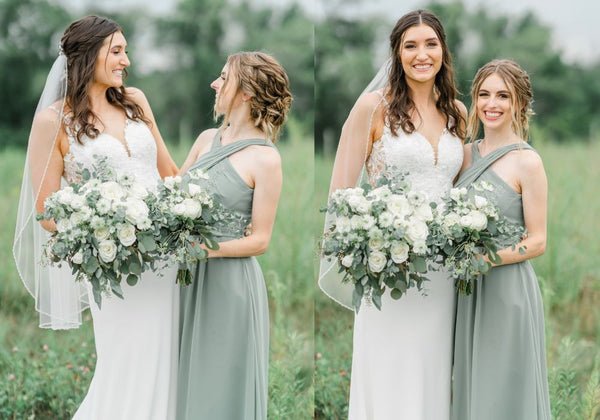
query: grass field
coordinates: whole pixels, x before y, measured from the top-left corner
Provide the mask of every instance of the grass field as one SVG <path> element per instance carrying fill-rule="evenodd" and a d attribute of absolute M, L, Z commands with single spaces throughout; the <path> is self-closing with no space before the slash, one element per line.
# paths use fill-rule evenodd
<path fill-rule="evenodd" d="M 596 161 L 600 154 L 599 145 L 557 145 L 547 144 L 537 146 L 544 161 L 549 183 L 548 236 L 546 253 L 533 261 L 543 295 L 546 321 L 547 357 L 553 418 L 557 420 L 583 419 L 588 420 L 599 420 L 600 396 L 598 359 L 600 355 L 600 267 L 597 257 L 600 253 L 600 188 L 598 182 L 600 171 Z M 353 315 L 326 298 L 322 293 L 316 292 L 315 349 L 316 353 L 315 410 L 317 419 L 347 419 L 347 405 L 351 364 Z M 325 204 L 332 161 L 317 156 L 315 163 L 315 201 Z"/>
<path fill-rule="evenodd" d="M 85 321 L 81 329 L 66 331 L 51 331 L 38 329 L 38 318 L 33 306 L 33 301 L 24 288 L 16 272 L 11 251 L 24 157 L 23 151 L 7 150 L 0 153 L 0 211 L 3 216 L 0 225 L 0 419 L 65 419 L 70 417 L 85 395 L 95 367 L 93 331 L 89 311 L 84 313 Z M 312 207 L 313 185 L 313 151 L 311 142 L 294 135 L 294 130 L 290 129 L 288 141 L 280 145 L 284 171 L 284 185 L 272 240 L 268 252 L 259 258 L 265 277 L 269 296 L 271 325 L 269 387 L 269 419 L 311 419 L 313 411 L 313 316 L 314 312 L 313 259 L 313 234 L 317 221 L 308 209 Z M 174 158 L 181 165 L 190 146 L 189 143 L 169 148 Z"/>

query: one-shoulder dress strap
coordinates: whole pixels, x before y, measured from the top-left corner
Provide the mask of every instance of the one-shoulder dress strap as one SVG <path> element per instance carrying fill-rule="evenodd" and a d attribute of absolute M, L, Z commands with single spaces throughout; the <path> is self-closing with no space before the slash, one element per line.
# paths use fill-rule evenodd
<path fill-rule="evenodd" d="M 199 157 L 197 161 L 188 169 L 191 170 L 199 168 L 204 170 L 208 170 L 231 155 L 252 145 L 260 145 L 272 147 L 275 147 L 273 143 L 264 139 L 249 139 L 241 140 L 222 146 L 220 143 L 220 130 L 215 136 L 211 150 L 205 154 Z"/>
<path fill-rule="evenodd" d="M 479 153 L 478 148 L 479 140 L 472 144 L 472 163 L 460 176 L 455 185 L 456 188 L 465 187 L 470 185 L 476 181 L 493 163 L 510 151 L 522 149 L 535 150 L 527 143 L 516 143 L 501 147 L 491 152 L 482 158 Z"/>

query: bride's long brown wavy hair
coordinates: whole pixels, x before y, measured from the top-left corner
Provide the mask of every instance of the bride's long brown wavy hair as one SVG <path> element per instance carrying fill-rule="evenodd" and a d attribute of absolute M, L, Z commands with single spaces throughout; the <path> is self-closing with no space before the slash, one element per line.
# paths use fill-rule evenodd
<path fill-rule="evenodd" d="M 397 135 L 398 127 L 408 134 L 414 132 L 416 128 L 410 118 L 410 111 L 414 110 L 415 105 L 410 96 L 410 91 L 400 57 L 401 49 L 404 36 L 407 30 L 412 27 L 424 24 L 432 28 L 439 39 L 442 49 L 442 65 L 435 78 L 434 87 L 438 96 L 436 106 L 438 110 L 447 116 L 446 127 L 448 131 L 461 139 L 465 139 L 464 118 L 456 104 L 457 91 L 455 86 L 451 55 L 447 46 L 445 33 L 442 25 L 437 16 L 426 10 L 419 9 L 408 13 L 401 17 L 396 24 L 390 36 L 390 40 L 392 63 L 389 76 L 389 87 L 390 103 L 387 116 L 392 134 Z"/>
<path fill-rule="evenodd" d="M 67 57 L 67 85 L 66 104 L 69 110 L 68 128 L 75 134 L 79 143 L 84 134 L 91 138 L 96 138 L 100 133 L 94 124 L 100 120 L 92 110 L 88 93 L 88 89 L 94 77 L 94 72 L 99 51 L 107 37 L 112 36 L 117 32 L 122 32 L 122 28 L 115 22 L 105 17 L 90 15 L 73 22 L 65 31 L 60 43 L 62 51 Z M 106 97 L 109 102 L 121 109 L 132 119 L 150 124 L 150 120 L 145 117 L 142 108 L 133 101 L 127 94 L 124 85 L 117 88 L 111 87 L 106 90 Z M 124 80 L 127 75 L 126 69 L 124 69 Z"/>

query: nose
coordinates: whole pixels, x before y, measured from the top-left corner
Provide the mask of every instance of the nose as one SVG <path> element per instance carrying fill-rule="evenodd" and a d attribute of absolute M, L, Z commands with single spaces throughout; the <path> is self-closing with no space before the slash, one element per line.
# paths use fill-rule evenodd
<path fill-rule="evenodd" d="M 121 60 L 121 64 L 125 67 L 131 66 L 130 65 L 130 61 L 127 54 L 123 54 L 123 58 Z"/>
<path fill-rule="evenodd" d="M 210 87 L 214 89 L 215 90 L 217 90 L 219 86 L 218 84 L 219 78 L 215 79 L 210 85 Z"/>

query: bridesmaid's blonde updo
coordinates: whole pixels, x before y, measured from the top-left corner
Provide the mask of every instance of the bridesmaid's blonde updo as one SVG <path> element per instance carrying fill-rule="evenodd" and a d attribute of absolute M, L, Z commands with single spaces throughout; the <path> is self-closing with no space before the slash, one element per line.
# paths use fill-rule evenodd
<path fill-rule="evenodd" d="M 228 78 L 233 77 L 237 86 L 237 90 L 249 95 L 250 114 L 255 126 L 261 129 L 272 142 L 276 141 L 279 130 L 285 121 L 292 102 L 292 96 L 289 89 L 289 80 L 285 71 L 276 59 L 267 54 L 259 52 L 240 52 L 230 55 L 227 60 L 228 70 Z M 228 120 L 227 114 L 224 121 Z"/>
<path fill-rule="evenodd" d="M 487 78 L 493 74 L 497 74 L 503 81 L 507 87 L 511 95 L 511 106 L 512 128 L 517 135 L 522 136 L 523 140 L 527 141 L 529 137 L 529 119 L 534 113 L 532 108 L 533 98 L 533 94 L 530 80 L 527 72 L 520 67 L 516 62 L 506 59 L 497 59 L 486 64 L 479 69 L 473 81 L 471 91 L 471 105 L 467 130 L 467 134 L 471 141 L 476 140 L 479 130 L 480 124 L 477 112 L 477 98 L 482 84 Z"/>

